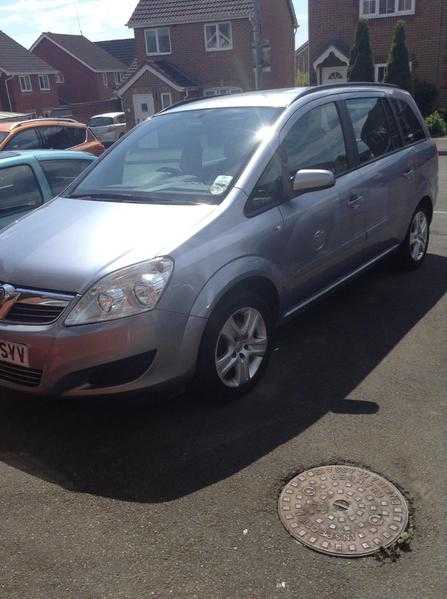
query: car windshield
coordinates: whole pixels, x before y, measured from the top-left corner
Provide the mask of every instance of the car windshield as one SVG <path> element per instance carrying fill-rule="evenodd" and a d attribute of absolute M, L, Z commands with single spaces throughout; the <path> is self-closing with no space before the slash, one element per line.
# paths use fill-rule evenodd
<path fill-rule="evenodd" d="M 89 197 L 94 199 L 149 202 L 158 203 L 218 203 L 222 201 L 265 136 L 268 128 L 275 122 L 282 110 L 277 108 L 244 107 L 240 108 L 222 108 L 162 113 L 139 126 L 89 173 L 76 188 L 69 190 L 70 197 Z"/>
<path fill-rule="evenodd" d="M 109 117 L 92 117 L 89 122 L 88 125 L 90 127 L 96 127 L 112 125 L 113 123 L 113 118 Z"/>

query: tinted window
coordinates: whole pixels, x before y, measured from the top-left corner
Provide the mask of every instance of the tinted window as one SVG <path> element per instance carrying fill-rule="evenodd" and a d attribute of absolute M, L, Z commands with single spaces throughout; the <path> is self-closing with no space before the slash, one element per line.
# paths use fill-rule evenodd
<path fill-rule="evenodd" d="M 398 120 L 403 133 L 404 139 L 406 145 L 414 143 L 426 138 L 424 130 L 418 118 L 412 108 L 405 101 L 399 100 L 390 100 L 393 102 Z"/>
<path fill-rule="evenodd" d="M 361 164 L 382 156 L 395 149 L 393 142 L 391 133 L 382 100 L 379 98 L 358 98 L 346 101 L 347 108 L 350 115 L 353 126 L 355 139 Z"/>
<path fill-rule="evenodd" d="M 390 133 L 393 148 L 397 149 L 403 146 L 401 137 L 397 122 L 392 110 L 391 106 L 388 100 L 383 100 L 383 105 L 387 116 Z"/>
<path fill-rule="evenodd" d="M 109 117 L 95 117 L 91 118 L 88 124 L 88 126 L 92 127 L 96 127 L 112 125 L 113 123 L 113 118 Z"/>
<path fill-rule="evenodd" d="M 37 149 L 42 147 L 40 139 L 35 129 L 27 129 L 16 134 L 11 141 L 7 144 L 6 149 L 11 150 L 18 150 Z"/>
<path fill-rule="evenodd" d="M 30 210 L 38 206 L 42 203 L 42 196 L 38 182 L 31 167 L 25 165 L 21 165 L 0 169 L 0 218 L 9 214 L 26 210 Z"/>
<path fill-rule="evenodd" d="M 275 155 L 261 177 L 251 195 L 247 205 L 247 212 L 249 216 L 253 216 L 281 203 L 284 198 L 284 187 L 283 183 L 284 167 L 285 166 L 279 155 Z"/>
<path fill-rule="evenodd" d="M 284 143 L 288 158 L 289 170 L 291 176 L 295 175 L 298 170 L 315 168 L 329 170 L 339 174 L 347 170 L 348 164 L 345 142 L 342 128 L 338 112 L 334 103 L 330 103 L 312 110 L 299 119 L 288 133 Z"/>
<path fill-rule="evenodd" d="M 47 161 L 41 161 L 40 164 L 45 174 L 53 194 L 56 195 L 62 192 L 90 163 L 90 161 L 84 160 L 51 160 Z"/>
<path fill-rule="evenodd" d="M 44 147 L 48 149 L 55 149 L 62 150 L 72 148 L 85 142 L 86 136 L 86 132 L 84 128 L 69 127 L 61 126 L 51 126 L 39 128 L 44 138 Z"/>
<path fill-rule="evenodd" d="M 199 202 L 218 203 L 224 198 L 256 149 L 268 133 L 268 128 L 275 120 L 282 110 L 274 108 L 242 108 L 207 109 L 165 113 L 153 118 L 137 128 L 93 169 L 79 185 L 73 195 L 120 194 L 133 200 L 153 202 L 159 201 L 177 203 Z"/>

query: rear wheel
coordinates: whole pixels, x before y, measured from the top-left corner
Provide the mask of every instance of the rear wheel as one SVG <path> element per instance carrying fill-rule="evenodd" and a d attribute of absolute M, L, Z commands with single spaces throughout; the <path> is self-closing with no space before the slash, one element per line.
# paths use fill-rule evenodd
<path fill-rule="evenodd" d="M 431 218 L 430 211 L 425 204 L 420 204 L 413 215 L 409 229 L 406 238 L 399 251 L 399 258 L 401 266 L 408 269 L 415 269 L 420 267 L 424 261 L 428 250 L 430 235 L 430 226 Z"/>
<path fill-rule="evenodd" d="M 271 308 L 263 298 L 251 293 L 241 293 L 236 296 L 226 298 L 219 304 L 210 318 L 202 341 L 198 363 L 196 389 L 207 392 L 212 399 L 234 399 L 250 391 L 257 383 L 265 371 L 272 347 L 272 340 L 274 328 L 274 320 Z"/>

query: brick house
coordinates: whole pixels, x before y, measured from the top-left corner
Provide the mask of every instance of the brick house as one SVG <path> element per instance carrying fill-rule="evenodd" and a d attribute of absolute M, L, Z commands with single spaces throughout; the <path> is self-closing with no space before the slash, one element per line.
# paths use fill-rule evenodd
<path fill-rule="evenodd" d="M 48 112 L 59 103 L 56 82 L 57 70 L 44 61 L 33 54 L 4 33 L 0 31 L 0 110 L 11 112 L 43 114 Z"/>
<path fill-rule="evenodd" d="M 140 0 L 128 24 L 135 32 L 137 58 L 126 81 L 118 91 L 123 100 L 129 124 L 140 121 L 163 108 L 188 96 L 207 96 L 251 90 L 255 88 L 255 60 L 253 46 L 253 28 L 254 0 L 169 0 Z M 292 0 L 260 0 L 260 23 L 263 59 L 262 78 L 262 89 L 293 86 L 295 75 L 294 36 L 297 24 Z"/>
<path fill-rule="evenodd" d="M 59 71 L 60 75 L 58 87 L 61 104 L 69 107 L 74 115 L 82 120 L 86 120 L 93 114 L 117 109 L 116 91 L 128 70 L 128 66 L 82 35 L 73 35 L 57 34 L 48 32 L 41 35 L 31 47 L 33 54 L 46 61 Z M 121 104 L 118 100 L 118 110 Z"/>
<path fill-rule="evenodd" d="M 399 20 L 405 21 L 407 39 L 411 60 L 411 67 L 416 78 L 434 83 L 440 90 L 440 105 L 447 109 L 447 0 L 309 0 L 309 59 L 312 84 L 319 84 L 340 81 L 346 81 L 350 50 L 354 40 L 356 28 L 360 17 L 368 20 L 375 61 L 376 81 L 383 81 L 394 27 Z"/>
<path fill-rule="evenodd" d="M 98 41 L 94 43 L 105 51 L 113 56 L 128 67 L 133 63 L 136 57 L 136 41 L 133 37 L 128 39 L 121 39 Z"/>

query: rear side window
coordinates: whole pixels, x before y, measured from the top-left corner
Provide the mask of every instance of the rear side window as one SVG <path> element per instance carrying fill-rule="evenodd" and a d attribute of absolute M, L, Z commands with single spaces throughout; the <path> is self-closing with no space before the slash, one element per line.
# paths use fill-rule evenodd
<path fill-rule="evenodd" d="M 50 126 L 48 127 L 42 127 L 41 132 L 44 138 L 44 147 L 48 149 L 53 149 L 62 150 L 72 148 L 85 142 L 86 138 L 86 132 L 84 128 L 69 127 L 61 126 Z"/>
<path fill-rule="evenodd" d="M 392 99 L 391 101 L 394 105 L 398 121 L 402 130 L 402 131 L 406 146 L 426 138 L 425 132 L 419 119 L 409 104 L 402 100 L 398 100 Z"/>
<path fill-rule="evenodd" d="M 114 123 L 113 118 L 109 117 L 94 117 L 92 118 L 91 118 L 88 124 L 89 127 L 99 127 L 113 125 Z"/>
<path fill-rule="evenodd" d="M 345 142 L 342 127 L 337 108 L 333 102 L 311 110 L 297 121 L 287 135 L 283 143 L 283 147 L 287 153 L 290 175 L 294 176 L 299 169 L 322 169 L 329 170 L 339 175 L 348 169 L 348 161 Z"/>
<path fill-rule="evenodd" d="M 45 174 L 53 194 L 57 195 L 63 191 L 73 180 L 83 172 L 91 162 L 86 160 L 49 160 L 47 161 L 41 161 L 40 164 Z"/>
<path fill-rule="evenodd" d="M 396 149 L 395 145 L 396 141 L 393 137 L 382 99 L 378 98 L 355 98 L 357 99 L 347 100 L 346 104 L 352 123 L 354 131 L 355 141 L 361 163 L 366 163 L 372 160 L 379 158 Z"/>
<path fill-rule="evenodd" d="M 0 218 L 16 212 L 20 212 L 33 209 L 42 204 L 43 200 L 39 184 L 31 167 L 27 165 L 20 165 L 0 169 Z"/>
<path fill-rule="evenodd" d="M 25 150 L 38 149 L 42 147 L 41 141 L 36 130 L 30 128 L 17 133 L 7 145 L 5 149 L 10 150 Z"/>

